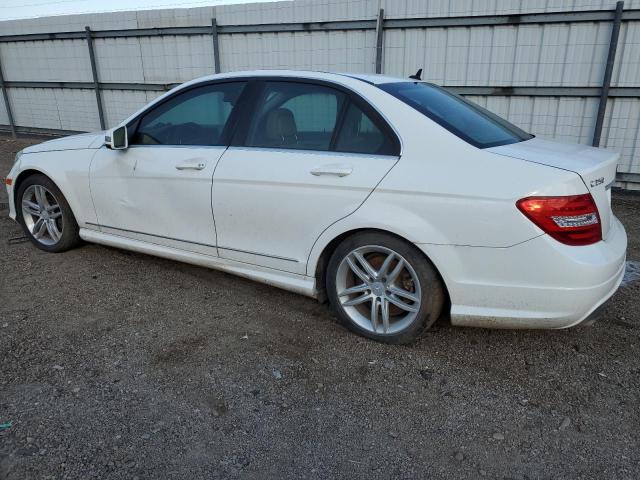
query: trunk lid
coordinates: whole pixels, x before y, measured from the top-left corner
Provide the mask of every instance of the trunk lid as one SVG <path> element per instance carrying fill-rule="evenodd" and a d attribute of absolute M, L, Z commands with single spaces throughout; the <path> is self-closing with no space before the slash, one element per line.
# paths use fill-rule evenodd
<path fill-rule="evenodd" d="M 614 182 L 620 153 L 578 144 L 569 144 L 535 138 L 526 141 L 487 149 L 487 151 L 498 154 L 574 172 L 580 176 L 594 199 L 599 212 L 602 228 L 603 240 L 607 236 L 611 223 L 611 187 Z"/>

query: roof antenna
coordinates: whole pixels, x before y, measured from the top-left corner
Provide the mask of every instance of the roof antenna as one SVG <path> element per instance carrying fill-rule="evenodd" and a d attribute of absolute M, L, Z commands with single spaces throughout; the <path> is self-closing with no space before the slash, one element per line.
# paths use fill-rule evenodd
<path fill-rule="evenodd" d="M 411 75 L 408 77 L 411 79 L 418 80 L 422 80 L 421 78 L 423 69 L 421 68 L 415 73 L 417 74 Z"/>

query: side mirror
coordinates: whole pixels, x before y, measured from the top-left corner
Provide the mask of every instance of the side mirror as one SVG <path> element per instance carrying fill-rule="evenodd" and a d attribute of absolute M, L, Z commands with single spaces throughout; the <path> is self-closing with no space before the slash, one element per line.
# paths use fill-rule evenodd
<path fill-rule="evenodd" d="M 116 150 L 119 150 L 128 148 L 128 137 L 127 130 L 126 126 L 122 126 L 109 131 L 105 138 L 105 143 L 108 148 Z"/>

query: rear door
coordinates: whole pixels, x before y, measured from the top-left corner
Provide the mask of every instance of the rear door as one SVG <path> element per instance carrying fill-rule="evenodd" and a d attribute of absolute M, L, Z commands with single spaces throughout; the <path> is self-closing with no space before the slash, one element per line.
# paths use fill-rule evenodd
<path fill-rule="evenodd" d="M 348 92 L 329 85 L 303 81 L 274 81 L 260 82 L 255 93 L 252 110 L 248 112 L 230 147 L 220 160 L 214 175 L 212 198 L 217 230 L 219 255 L 226 258 L 301 274 L 306 272 L 307 259 L 314 242 L 327 227 L 356 210 L 399 158 L 399 141 L 390 128 L 370 106 Z"/>

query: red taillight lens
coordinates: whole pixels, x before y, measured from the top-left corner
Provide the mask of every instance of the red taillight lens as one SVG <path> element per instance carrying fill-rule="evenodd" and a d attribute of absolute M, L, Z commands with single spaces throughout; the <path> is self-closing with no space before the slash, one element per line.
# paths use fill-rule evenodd
<path fill-rule="evenodd" d="M 516 204 L 519 210 L 546 233 L 564 244 L 581 246 L 595 243 L 602 240 L 602 233 L 599 214 L 591 193 L 582 195 L 549 197 L 529 197 L 519 200 Z"/>

